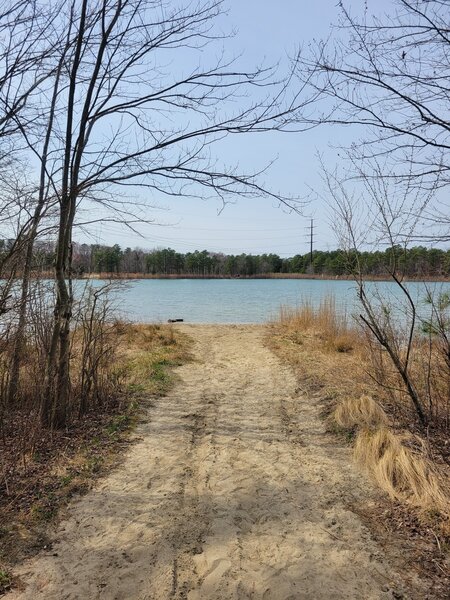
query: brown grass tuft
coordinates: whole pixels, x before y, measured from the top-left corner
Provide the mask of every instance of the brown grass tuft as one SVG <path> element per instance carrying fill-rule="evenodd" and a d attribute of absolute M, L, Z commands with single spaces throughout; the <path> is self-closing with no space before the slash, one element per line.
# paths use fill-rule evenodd
<path fill-rule="evenodd" d="M 369 395 L 363 395 L 357 398 L 346 399 L 340 402 L 333 413 L 333 417 L 338 426 L 345 429 L 352 429 L 356 427 L 367 427 L 373 429 L 377 427 L 387 425 L 388 419 L 386 414 L 379 404 L 374 401 Z"/>
<path fill-rule="evenodd" d="M 418 440 L 408 433 L 401 436 L 384 427 L 380 427 L 374 430 L 367 427 L 358 432 L 354 450 L 356 460 L 372 474 L 380 486 L 393 498 L 410 504 L 423 510 L 437 511 L 450 519 L 450 497 L 448 493 L 447 486 L 435 468 L 432 462 L 425 457 L 424 453 L 414 449 L 414 444 Z"/>
<path fill-rule="evenodd" d="M 425 457 L 427 453 L 424 442 L 411 434 L 404 433 L 400 435 L 388 428 L 389 420 L 382 407 L 369 396 L 364 395 L 357 398 L 345 399 L 338 404 L 332 416 L 337 425 L 345 429 L 357 429 L 354 451 L 355 458 L 375 479 L 380 487 L 394 499 L 411 504 L 423 510 L 437 511 L 450 518 L 450 497 L 445 483 L 431 461 Z"/>

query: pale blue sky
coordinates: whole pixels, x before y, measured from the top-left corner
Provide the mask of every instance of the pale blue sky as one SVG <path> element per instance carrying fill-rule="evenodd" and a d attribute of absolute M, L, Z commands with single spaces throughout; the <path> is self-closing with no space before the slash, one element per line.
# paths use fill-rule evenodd
<path fill-rule="evenodd" d="M 274 252 L 284 256 L 307 253 L 309 247 L 308 232 L 309 216 L 315 216 L 315 248 L 320 249 L 335 248 L 336 243 L 329 224 L 330 216 L 326 207 L 316 200 L 305 210 L 305 216 L 293 214 L 267 200 L 237 200 L 219 214 L 220 204 L 215 201 L 155 198 L 150 200 L 164 209 L 150 212 L 149 216 L 161 225 L 141 225 L 142 238 L 115 224 L 104 223 L 93 226 L 89 237 L 80 232 L 76 236 L 77 240 L 109 244 L 118 243 L 122 246 L 149 248 L 167 246 L 182 252 L 205 249 L 230 253 L 251 253 Z M 312 40 L 326 37 L 338 13 L 337 0 L 281 0 L 277 2 L 262 0 L 228 0 L 229 13 L 221 17 L 219 25 L 226 31 L 233 28 L 237 30 L 235 37 L 225 41 L 225 48 L 230 55 L 239 56 L 238 64 L 248 69 L 261 62 L 272 63 L 293 54 L 298 46 L 305 46 Z M 310 188 L 321 189 L 319 166 L 315 156 L 318 151 L 331 163 L 335 162 L 336 154 L 332 146 L 357 138 L 357 131 L 323 127 L 306 133 L 251 135 L 244 139 L 240 136 L 232 136 L 214 150 L 219 158 L 230 164 L 240 163 L 243 169 L 258 169 L 273 159 L 278 159 L 263 179 L 269 188 L 285 193 L 306 196 Z M 369 10 L 392 10 L 393 0 L 368 0 Z M 353 11 L 360 10 L 364 4 L 363 0 L 352 0 Z"/>

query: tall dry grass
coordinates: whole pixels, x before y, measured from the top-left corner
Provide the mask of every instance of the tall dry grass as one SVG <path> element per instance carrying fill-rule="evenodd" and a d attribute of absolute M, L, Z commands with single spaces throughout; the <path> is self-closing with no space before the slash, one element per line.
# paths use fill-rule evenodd
<path fill-rule="evenodd" d="M 360 335 L 356 328 L 351 324 L 347 314 L 337 311 L 334 296 L 330 295 L 322 299 L 319 306 L 314 306 L 312 302 L 308 300 L 304 302 L 298 308 L 281 307 L 279 321 L 281 325 L 293 339 L 301 340 L 303 335 L 313 336 L 320 340 L 323 349 L 341 352 L 349 352 L 357 348 L 361 344 Z"/>

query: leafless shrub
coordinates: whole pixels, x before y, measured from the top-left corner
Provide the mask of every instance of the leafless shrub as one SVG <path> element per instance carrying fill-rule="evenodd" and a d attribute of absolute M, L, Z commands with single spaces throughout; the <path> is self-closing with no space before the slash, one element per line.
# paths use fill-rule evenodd
<path fill-rule="evenodd" d="M 0 338 L 0 428 L 3 450 L 0 454 L 0 486 L 8 493 L 9 482 L 17 471 L 25 472 L 32 461 L 37 446 L 42 446 L 42 440 L 51 445 L 51 432 L 43 431 L 39 415 L 46 388 L 44 376 L 52 333 L 54 298 L 54 282 L 36 279 L 31 282 L 27 313 L 27 325 L 21 356 L 17 390 L 14 403 L 8 402 L 8 377 L 11 354 L 14 348 L 14 327 L 3 329 Z M 121 394 L 120 382 L 116 376 L 114 361 L 119 338 L 122 334 L 121 328 L 117 326 L 113 303 L 109 294 L 116 285 L 107 284 L 97 288 L 88 285 L 78 298 L 76 318 L 71 336 L 70 380 L 73 387 L 67 418 L 68 426 L 91 411 L 101 412 L 116 403 Z"/>
<path fill-rule="evenodd" d="M 98 288 L 89 286 L 81 304 L 77 326 L 77 331 L 73 337 L 72 352 L 77 355 L 72 362 L 72 370 L 76 369 L 78 371 L 75 375 L 77 381 L 75 397 L 78 401 L 78 416 L 82 417 L 88 410 L 105 404 L 112 396 L 117 395 L 117 390 L 114 389 L 116 381 L 112 373 L 112 366 L 115 360 L 118 341 L 120 335 L 113 309 L 110 294 L 120 285 L 109 283 Z"/>

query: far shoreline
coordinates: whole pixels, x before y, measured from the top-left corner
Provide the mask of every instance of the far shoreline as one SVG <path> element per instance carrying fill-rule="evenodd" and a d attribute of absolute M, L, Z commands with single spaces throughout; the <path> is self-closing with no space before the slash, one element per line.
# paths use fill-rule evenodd
<path fill-rule="evenodd" d="M 347 275 L 315 274 L 291 273 L 272 273 L 244 276 L 221 275 L 177 274 L 155 274 L 133 273 L 115 273 L 101 272 L 99 273 L 74 274 L 72 279 L 87 280 L 180 280 L 186 279 L 199 280 L 252 280 L 275 279 L 312 280 L 335 281 L 354 281 L 354 277 Z M 413 282 L 440 282 L 445 283 L 450 282 L 450 276 L 426 276 L 422 277 L 405 277 L 402 281 Z M 385 282 L 392 281 L 392 278 L 387 275 L 368 275 L 364 277 L 364 281 Z M 43 277 L 53 278 L 53 273 L 44 273 Z"/>

